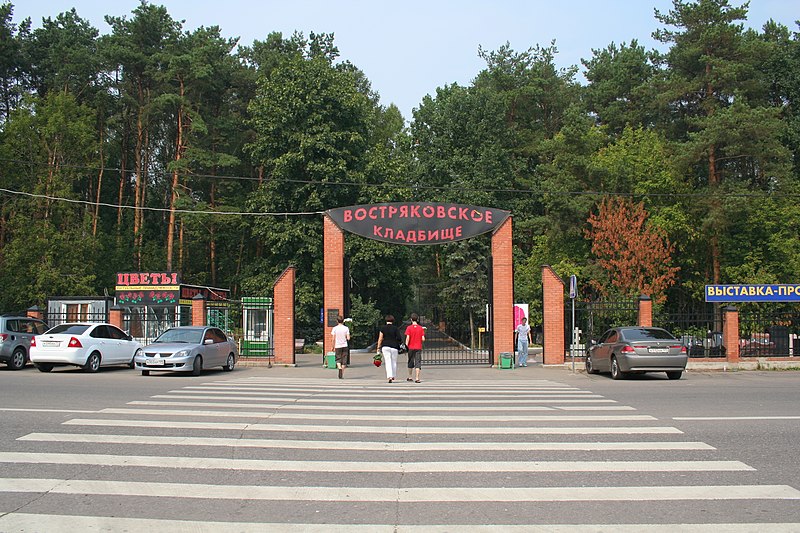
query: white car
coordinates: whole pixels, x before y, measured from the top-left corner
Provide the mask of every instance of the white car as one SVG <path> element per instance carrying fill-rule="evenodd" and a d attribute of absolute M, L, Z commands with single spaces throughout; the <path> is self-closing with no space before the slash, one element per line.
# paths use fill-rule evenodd
<path fill-rule="evenodd" d="M 43 334 L 37 335 L 32 339 L 29 355 L 31 361 L 40 372 L 50 372 L 54 366 L 69 365 L 82 367 L 85 372 L 95 373 L 101 366 L 126 365 L 132 368 L 135 356 L 141 352 L 142 345 L 116 326 L 105 323 L 96 324 L 90 323 L 64 323 L 51 328 Z"/>

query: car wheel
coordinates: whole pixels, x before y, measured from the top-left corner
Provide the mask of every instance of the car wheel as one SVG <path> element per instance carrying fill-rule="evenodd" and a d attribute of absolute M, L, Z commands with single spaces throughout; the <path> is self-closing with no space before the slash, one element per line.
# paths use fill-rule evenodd
<path fill-rule="evenodd" d="M 193 364 L 192 371 L 192 375 L 194 376 L 198 376 L 202 373 L 203 367 L 202 359 L 199 355 L 195 357 Z"/>
<path fill-rule="evenodd" d="M 611 375 L 612 379 L 617 380 L 624 379 L 625 373 L 620 370 L 618 362 L 616 357 L 612 357 L 611 362 Z"/>
<path fill-rule="evenodd" d="M 41 372 L 50 372 L 53 368 L 53 364 L 47 363 L 35 363 L 36 368 Z"/>
<path fill-rule="evenodd" d="M 141 372 L 142 376 L 148 376 L 150 375 L 150 371 L 148 370 L 142 370 Z"/>
<path fill-rule="evenodd" d="M 26 358 L 25 350 L 19 347 L 12 352 L 12 355 L 8 365 L 12 370 L 19 370 L 25 366 Z"/>
<path fill-rule="evenodd" d="M 235 359 L 233 354 L 229 354 L 226 364 L 221 368 L 226 371 L 231 371 L 234 369 L 235 363 Z"/>
<path fill-rule="evenodd" d="M 666 372 L 666 374 L 669 380 L 679 380 L 681 377 L 683 372 L 681 371 L 669 371 L 671 372 Z"/>
<path fill-rule="evenodd" d="M 94 373 L 98 371 L 100 366 L 101 359 L 99 353 L 94 352 L 89 355 L 85 365 L 83 366 L 83 370 L 88 373 Z"/>
<path fill-rule="evenodd" d="M 591 356 L 587 354 L 585 363 L 585 367 L 587 374 L 596 374 L 597 372 L 592 363 Z"/>

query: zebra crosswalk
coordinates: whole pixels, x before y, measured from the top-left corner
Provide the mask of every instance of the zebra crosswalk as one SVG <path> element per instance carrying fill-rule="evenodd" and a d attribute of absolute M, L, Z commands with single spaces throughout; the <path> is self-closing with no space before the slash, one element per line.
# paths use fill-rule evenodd
<path fill-rule="evenodd" d="M 687 438 L 683 432 L 653 416 L 594 393 L 549 380 L 428 381 L 419 385 L 242 375 L 192 384 L 118 406 L 65 414 L 62 424 L 21 435 L 14 444 L 0 449 L 0 531 L 137 530 L 184 531 L 345 531 L 349 532 L 540 531 L 707 531 L 735 533 L 764 530 L 764 512 L 798 505 L 800 490 L 790 485 L 760 483 L 756 469 L 734 457 L 719 457 L 714 446 Z M 768 523 L 769 531 L 799 531 L 800 523 Z M 749 505 L 762 516 L 753 523 L 732 517 L 750 516 Z"/>

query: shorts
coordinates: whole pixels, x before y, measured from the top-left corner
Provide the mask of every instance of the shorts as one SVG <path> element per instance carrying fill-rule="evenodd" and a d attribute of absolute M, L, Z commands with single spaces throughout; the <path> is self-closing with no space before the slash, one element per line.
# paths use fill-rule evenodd
<path fill-rule="evenodd" d="M 415 368 L 421 368 L 422 350 L 414 350 L 408 349 L 408 363 L 407 367 L 410 369 Z"/>
<path fill-rule="evenodd" d="M 343 347 L 341 348 L 335 348 L 335 357 L 336 363 L 346 366 L 348 364 L 349 354 L 349 347 Z"/>

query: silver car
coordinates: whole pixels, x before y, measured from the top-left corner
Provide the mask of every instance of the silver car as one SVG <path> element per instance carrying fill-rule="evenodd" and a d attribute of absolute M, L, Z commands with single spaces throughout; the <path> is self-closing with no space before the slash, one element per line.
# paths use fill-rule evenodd
<path fill-rule="evenodd" d="M 610 372 L 613 379 L 623 379 L 628 373 L 665 372 L 670 381 L 680 379 L 688 361 L 687 348 L 681 341 L 662 328 L 632 326 L 612 328 L 605 332 L 596 343 L 592 344 L 586 358 L 586 373 Z"/>
<path fill-rule="evenodd" d="M 37 319 L 20 316 L 0 316 L 0 362 L 4 363 L 13 370 L 22 369 L 29 360 L 29 351 L 31 339 L 36 335 L 44 333 L 48 328 L 46 323 Z"/>
<path fill-rule="evenodd" d="M 141 353 L 135 357 L 134 364 L 145 377 L 152 371 L 191 372 L 194 376 L 200 375 L 203 369 L 220 366 L 227 371 L 232 371 L 238 359 L 238 350 L 235 342 L 227 337 L 223 331 L 216 327 L 192 326 L 180 326 L 168 329 L 148 345 L 143 348 Z"/>

